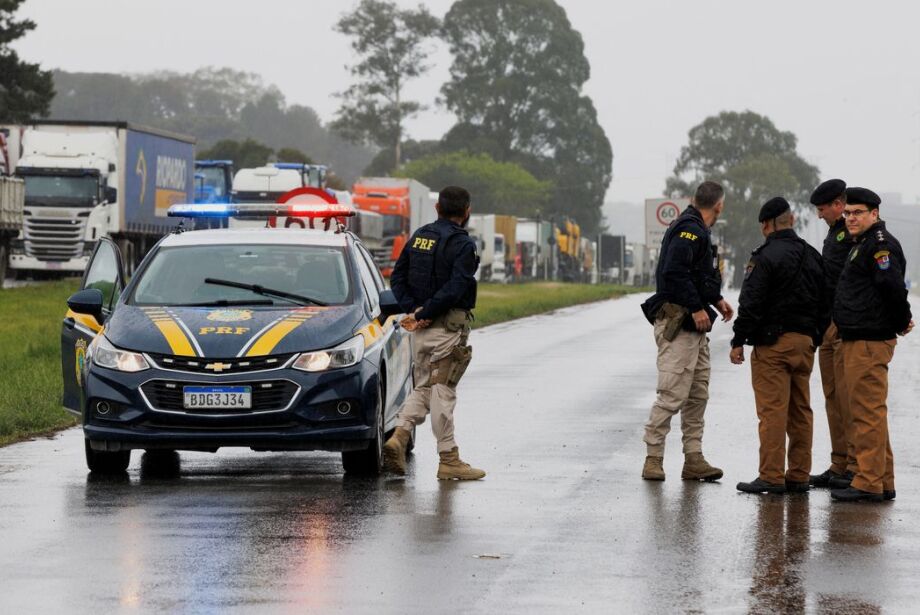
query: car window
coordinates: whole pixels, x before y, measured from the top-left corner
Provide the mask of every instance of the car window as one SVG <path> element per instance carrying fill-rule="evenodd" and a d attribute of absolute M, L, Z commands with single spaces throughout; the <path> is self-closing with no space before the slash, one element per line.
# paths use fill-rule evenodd
<path fill-rule="evenodd" d="M 113 245 L 106 241 L 100 241 L 91 263 L 85 275 L 83 289 L 97 289 L 103 292 L 103 309 L 108 311 L 112 309 L 121 291 L 118 272 L 118 256 Z"/>
<path fill-rule="evenodd" d="M 379 307 L 379 292 L 376 283 L 365 259 L 363 255 L 355 259 L 362 281 L 364 287 L 369 300 L 371 313 L 376 313 Z M 359 248 L 358 253 L 361 253 Z"/>
<path fill-rule="evenodd" d="M 382 291 L 386 288 L 386 284 L 380 271 L 379 267 L 376 263 L 373 258 L 363 245 L 358 244 L 358 249 L 361 254 L 371 273 L 378 291 Z"/>
<path fill-rule="evenodd" d="M 134 303 L 144 305 L 175 305 L 227 301 L 262 301 L 269 299 L 283 304 L 286 300 L 261 295 L 249 290 L 229 287 L 204 282 L 207 277 L 247 284 L 256 284 L 266 288 L 304 296 L 331 305 L 348 303 L 351 297 L 348 271 L 343 249 L 334 247 L 292 245 L 254 244 L 250 245 L 224 245 L 190 246 L 161 248 L 141 274 L 131 299 Z"/>

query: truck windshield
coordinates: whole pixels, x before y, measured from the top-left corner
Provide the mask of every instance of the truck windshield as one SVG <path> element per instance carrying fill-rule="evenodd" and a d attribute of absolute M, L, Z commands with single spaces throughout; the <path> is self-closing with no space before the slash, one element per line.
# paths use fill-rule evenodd
<path fill-rule="evenodd" d="M 203 179 L 202 187 L 207 194 L 219 199 L 225 196 L 226 191 L 225 172 L 223 168 L 219 167 L 200 167 L 195 170 L 197 175 L 201 175 Z"/>
<path fill-rule="evenodd" d="M 390 237 L 398 235 L 403 232 L 403 217 L 398 215 L 382 215 L 383 223 L 383 237 Z"/>
<path fill-rule="evenodd" d="M 250 302 L 254 305 L 266 305 L 267 295 L 252 290 L 205 282 L 209 278 L 259 286 L 310 298 L 328 305 L 342 304 L 348 301 L 350 294 L 349 277 L 343 250 L 335 247 L 254 244 L 250 245 L 217 245 L 162 248 L 157 252 L 149 266 L 143 271 L 133 294 L 132 303 L 139 305 L 199 305 L 228 303 L 236 306 Z M 279 298 L 277 304 L 290 305 L 290 301 L 285 301 Z"/>
<path fill-rule="evenodd" d="M 68 175 L 24 175 L 26 204 L 41 206 L 95 206 L 98 196 L 98 178 L 91 175 L 74 176 Z"/>

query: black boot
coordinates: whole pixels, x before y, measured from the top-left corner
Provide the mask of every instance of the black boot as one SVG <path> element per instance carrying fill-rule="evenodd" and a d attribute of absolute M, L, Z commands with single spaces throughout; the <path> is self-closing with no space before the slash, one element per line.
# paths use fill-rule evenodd
<path fill-rule="evenodd" d="M 894 490 L 887 490 L 883 491 L 883 499 L 886 501 L 894 500 L 896 497 L 896 491 Z"/>
<path fill-rule="evenodd" d="M 878 494 L 864 491 L 851 487 L 844 489 L 831 490 L 831 496 L 834 500 L 849 502 L 864 501 L 879 502 L 883 501 L 883 494 Z"/>
<path fill-rule="evenodd" d="M 775 484 L 767 482 L 758 478 L 750 482 L 739 482 L 736 487 L 739 491 L 747 493 L 754 493 L 758 494 L 765 493 L 782 494 L 786 492 L 786 484 Z"/>
<path fill-rule="evenodd" d="M 810 485 L 817 488 L 828 488 L 830 480 L 844 476 L 829 469 L 818 475 L 811 475 L 809 481 Z"/>
<path fill-rule="evenodd" d="M 829 481 L 829 488 L 833 490 L 840 490 L 849 488 L 852 481 L 855 476 L 853 472 L 848 471 L 843 474 L 836 477 L 832 477 Z"/>
<path fill-rule="evenodd" d="M 795 482 L 787 480 L 785 482 L 786 491 L 793 493 L 807 493 L 811 487 L 810 482 Z"/>

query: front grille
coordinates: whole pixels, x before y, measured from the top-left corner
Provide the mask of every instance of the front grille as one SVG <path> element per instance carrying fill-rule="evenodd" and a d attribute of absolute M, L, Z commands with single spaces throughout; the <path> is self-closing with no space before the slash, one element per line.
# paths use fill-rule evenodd
<path fill-rule="evenodd" d="M 86 225 L 86 218 L 47 218 L 30 216 L 25 218 L 24 230 L 25 246 L 25 253 L 29 256 L 48 261 L 63 261 L 82 256 L 84 245 L 83 239 Z"/>
<path fill-rule="evenodd" d="M 186 410 L 183 406 L 183 386 L 215 386 L 215 382 L 189 382 L 166 380 L 153 380 L 142 385 L 141 389 L 151 405 L 156 409 L 177 412 L 187 412 L 200 415 L 207 414 L 245 414 L 257 412 L 279 411 L 288 406 L 298 390 L 298 386 L 289 380 L 276 380 L 228 383 L 221 382 L 218 386 L 252 386 L 252 409 L 203 409 L 197 408 L 193 411 Z"/>
<path fill-rule="evenodd" d="M 239 358 L 228 358 L 224 359 L 212 358 L 203 358 L 149 353 L 148 356 L 159 366 L 166 369 L 199 374 L 234 374 L 277 369 L 287 364 L 294 354 Z"/>

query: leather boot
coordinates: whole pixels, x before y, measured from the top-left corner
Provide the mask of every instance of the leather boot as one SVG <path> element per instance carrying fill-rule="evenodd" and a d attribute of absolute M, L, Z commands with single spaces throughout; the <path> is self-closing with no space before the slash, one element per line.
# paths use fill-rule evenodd
<path fill-rule="evenodd" d="M 705 459 L 701 452 L 685 454 L 685 462 L 683 467 L 681 476 L 682 480 L 693 480 L 714 481 L 719 480 L 724 475 L 721 469 L 711 466 Z"/>
<path fill-rule="evenodd" d="M 411 432 L 398 426 L 394 431 L 392 436 L 387 440 L 383 447 L 384 461 L 384 467 L 389 472 L 400 475 L 405 475 L 407 470 L 406 453 L 411 437 Z"/>
<path fill-rule="evenodd" d="M 655 456 L 647 456 L 645 462 L 642 472 L 642 477 L 644 480 L 659 481 L 665 481 L 665 474 L 663 468 L 663 457 Z"/>
<path fill-rule="evenodd" d="M 486 474 L 483 470 L 472 467 L 460 459 L 458 448 L 455 447 L 449 451 L 439 453 L 440 459 L 437 475 L 437 480 L 477 480 L 483 478 Z"/>

